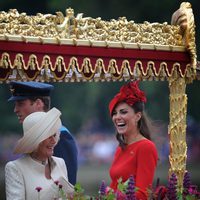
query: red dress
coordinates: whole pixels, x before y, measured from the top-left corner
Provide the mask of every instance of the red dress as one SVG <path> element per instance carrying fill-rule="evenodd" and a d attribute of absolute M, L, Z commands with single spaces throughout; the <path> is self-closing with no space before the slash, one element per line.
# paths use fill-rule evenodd
<path fill-rule="evenodd" d="M 155 146 L 153 142 L 149 140 L 145 139 L 136 142 L 129 145 L 123 150 L 122 151 L 121 147 L 117 147 L 112 165 L 111 164 L 110 172 L 111 182 L 110 187 L 114 189 L 115 191 L 117 188 L 118 182 L 117 182 L 119 178 L 122 178 L 122 182 L 125 182 L 132 174 L 135 182 L 135 186 L 139 189 L 136 193 L 136 198 L 139 200 L 146 200 L 147 198 L 147 188 L 149 188 L 152 184 L 157 163 L 158 157 L 157 151 Z"/>

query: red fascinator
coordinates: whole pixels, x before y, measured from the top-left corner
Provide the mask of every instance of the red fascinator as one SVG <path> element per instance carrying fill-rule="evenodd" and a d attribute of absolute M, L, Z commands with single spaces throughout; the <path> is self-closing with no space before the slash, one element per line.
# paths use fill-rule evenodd
<path fill-rule="evenodd" d="M 110 101 L 109 106 L 109 111 L 111 116 L 112 114 L 112 112 L 116 105 L 121 102 L 125 102 L 131 106 L 135 104 L 137 102 L 142 102 L 146 103 L 147 100 L 146 99 L 145 93 L 139 89 L 138 85 L 139 81 L 134 81 L 136 82 L 129 82 L 129 83 L 125 85 L 120 88 L 120 92 Z"/>

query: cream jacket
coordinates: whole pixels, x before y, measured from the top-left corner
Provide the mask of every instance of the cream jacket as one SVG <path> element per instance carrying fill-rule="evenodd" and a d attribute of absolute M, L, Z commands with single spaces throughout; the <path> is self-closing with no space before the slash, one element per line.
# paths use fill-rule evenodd
<path fill-rule="evenodd" d="M 52 156 L 50 160 L 51 166 L 51 179 L 47 179 L 45 176 L 45 166 L 32 159 L 29 155 L 25 155 L 25 156 L 14 161 L 11 161 L 6 164 L 5 170 L 6 192 L 6 199 L 9 200 L 50 200 L 56 198 L 58 198 L 59 194 L 59 186 L 55 184 L 55 181 L 59 181 L 62 186 L 64 191 L 69 194 L 74 192 L 73 186 L 68 181 L 67 174 L 67 170 L 63 159 L 56 157 Z M 39 193 L 36 189 L 37 187 L 41 187 L 42 189 Z"/>

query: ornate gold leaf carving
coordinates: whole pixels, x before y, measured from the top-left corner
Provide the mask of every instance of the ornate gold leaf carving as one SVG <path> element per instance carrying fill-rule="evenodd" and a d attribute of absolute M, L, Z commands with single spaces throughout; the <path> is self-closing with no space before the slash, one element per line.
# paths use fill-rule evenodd
<path fill-rule="evenodd" d="M 186 167 L 187 150 L 186 137 L 186 122 L 187 100 L 187 95 L 185 94 L 186 84 L 185 79 L 179 77 L 173 76 L 169 78 L 170 98 L 170 123 L 169 127 L 170 145 L 170 153 L 169 157 L 170 167 L 169 173 L 174 173 L 177 175 L 178 183 L 178 189 L 181 193 L 183 190 L 183 178 L 185 173 Z M 175 74 L 175 70 L 178 70 L 179 65 L 176 64 L 173 69 Z"/>
<path fill-rule="evenodd" d="M 152 44 L 179 46 L 182 46 L 182 38 L 179 26 L 174 26 L 167 23 L 150 23 L 146 21 L 142 24 L 138 24 L 133 21 L 129 21 L 124 17 L 120 17 L 116 20 L 112 19 L 109 21 L 105 21 L 100 18 L 83 17 L 83 14 L 78 14 L 75 18 L 73 9 L 69 8 L 70 9 L 66 9 L 66 17 L 60 12 L 56 12 L 56 15 L 50 14 L 44 14 L 38 13 L 34 16 L 29 16 L 25 13 L 20 13 L 15 9 L 11 9 L 7 12 L 1 11 L 0 14 L 0 34 L 7 36 L 12 35 L 16 35 L 23 36 L 25 41 L 27 36 L 38 37 L 42 40 L 42 38 L 52 38 L 57 39 L 54 41 L 58 41 L 64 38 L 68 39 L 72 38 L 76 39 L 80 39 L 90 41 L 101 41 L 120 42 Z"/>

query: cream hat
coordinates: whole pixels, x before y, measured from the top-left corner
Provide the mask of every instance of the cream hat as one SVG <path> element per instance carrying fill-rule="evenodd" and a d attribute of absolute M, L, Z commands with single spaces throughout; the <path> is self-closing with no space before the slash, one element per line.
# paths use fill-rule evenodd
<path fill-rule="evenodd" d="M 25 153 L 30 153 L 34 151 L 42 141 L 46 139 L 54 134 L 58 132 L 61 126 L 61 122 L 60 117 L 61 113 L 58 109 L 54 108 L 53 108 L 47 112 L 35 112 L 29 115 L 24 119 L 23 126 L 23 130 L 24 136 L 20 139 L 19 139 L 15 148 L 14 153 L 18 154 Z"/>

